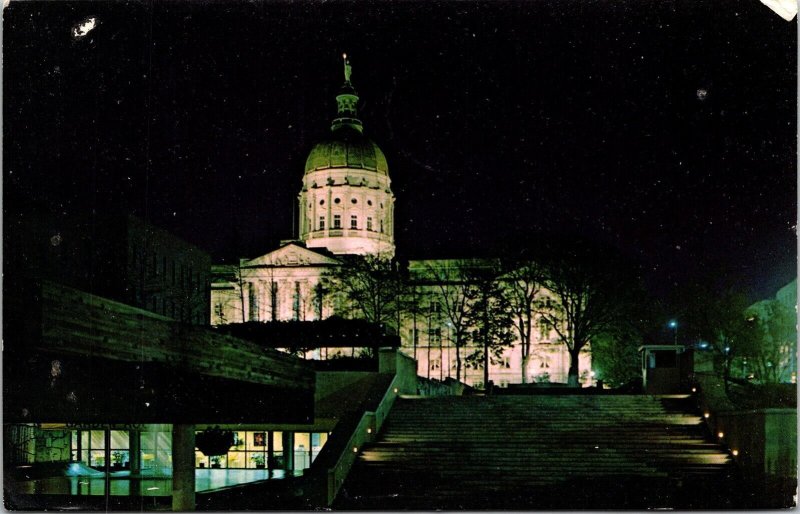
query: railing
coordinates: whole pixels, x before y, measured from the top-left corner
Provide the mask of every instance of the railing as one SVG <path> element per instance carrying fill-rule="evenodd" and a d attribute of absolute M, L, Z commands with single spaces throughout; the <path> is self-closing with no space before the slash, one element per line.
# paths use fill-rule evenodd
<path fill-rule="evenodd" d="M 395 374 L 387 387 L 384 381 L 385 392 L 377 403 L 361 413 L 356 413 L 339 421 L 329 437 L 327 442 L 305 476 L 304 492 L 311 508 L 327 508 L 332 504 L 351 469 L 363 445 L 372 441 L 381 428 L 401 390 L 403 379 L 400 374 Z"/>
<path fill-rule="evenodd" d="M 337 237 L 359 237 L 384 241 L 390 241 L 391 239 L 388 233 L 371 230 L 362 229 L 342 228 L 334 228 L 319 230 L 314 230 L 303 233 L 301 239 L 314 238 Z"/>

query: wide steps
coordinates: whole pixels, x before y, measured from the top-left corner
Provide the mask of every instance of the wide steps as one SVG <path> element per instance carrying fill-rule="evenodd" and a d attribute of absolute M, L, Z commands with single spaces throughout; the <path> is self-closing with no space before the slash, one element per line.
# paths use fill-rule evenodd
<path fill-rule="evenodd" d="M 545 395 L 541 396 L 456 397 L 400 399 L 396 402 L 377 442 L 363 447 L 335 505 L 340 508 L 391 509 L 608 508 L 636 508 L 676 505 L 688 508 L 725 507 L 732 492 L 721 491 L 699 495 L 706 484 L 716 484 L 736 474 L 730 455 L 716 442 L 711 440 L 701 418 L 684 399 L 637 396 Z M 592 490 L 575 497 L 574 483 L 609 489 L 607 496 Z M 563 489 L 564 501 L 552 499 L 552 494 Z"/>

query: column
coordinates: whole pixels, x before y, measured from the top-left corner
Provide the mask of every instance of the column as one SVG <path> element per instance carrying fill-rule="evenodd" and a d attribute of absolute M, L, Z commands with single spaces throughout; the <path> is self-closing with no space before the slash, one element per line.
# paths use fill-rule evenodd
<path fill-rule="evenodd" d="M 287 473 L 294 469 L 294 436 L 293 432 L 283 431 L 282 435 L 284 454 L 285 468 Z"/>
<path fill-rule="evenodd" d="M 172 461 L 173 471 L 172 498 L 172 511 L 195 511 L 195 425 L 174 424 L 172 431 Z"/>
<path fill-rule="evenodd" d="M 141 471 L 141 457 L 140 434 L 139 430 L 129 430 L 129 455 L 130 471 L 132 475 L 138 475 Z"/>

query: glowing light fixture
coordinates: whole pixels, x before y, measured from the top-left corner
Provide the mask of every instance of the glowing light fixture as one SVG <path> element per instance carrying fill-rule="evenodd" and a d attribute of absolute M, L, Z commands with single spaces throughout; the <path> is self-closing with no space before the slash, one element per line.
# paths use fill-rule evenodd
<path fill-rule="evenodd" d="M 367 428 L 367 433 L 370 434 L 372 433 L 372 428 L 370 427 Z"/>
<path fill-rule="evenodd" d="M 695 387 L 692 388 L 692 393 L 696 393 L 697 392 L 697 388 Z"/>
<path fill-rule="evenodd" d="M 734 450 L 736 449 L 732 450 L 732 455 L 734 456 L 738 456 L 739 453 L 738 450 Z"/>
<path fill-rule="evenodd" d="M 147 489 L 148 491 L 157 490 L 160 488 L 154 486 L 152 487 L 148 487 Z"/>
<path fill-rule="evenodd" d="M 353 448 L 353 453 L 357 453 L 358 452 L 358 448 L 359 447 L 355 446 Z"/>
<path fill-rule="evenodd" d="M 704 414 L 704 418 L 708 419 L 710 417 L 710 413 L 706 412 Z"/>
<path fill-rule="evenodd" d="M 395 388 L 393 389 L 394 393 L 398 393 L 399 391 L 399 389 L 397 388 Z"/>
<path fill-rule="evenodd" d="M 718 436 L 721 440 L 724 436 L 724 433 L 723 432 L 719 432 L 718 435 Z"/>

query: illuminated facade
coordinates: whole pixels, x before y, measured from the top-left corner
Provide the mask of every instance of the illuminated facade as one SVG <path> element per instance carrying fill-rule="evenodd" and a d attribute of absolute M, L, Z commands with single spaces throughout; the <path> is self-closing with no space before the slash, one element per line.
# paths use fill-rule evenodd
<path fill-rule="evenodd" d="M 212 266 L 211 305 L 211 321 L 214 325 L 255 321 L 312 321 L 326 318 L 336 313 L 333 302 L 320 285 L 327 269 L 340 265 L 337 255 L 377 255 L 391 259 L 395 255 L 394 233 L 394 196 L 391 190 L 387 160 L 379 147 L 364 135 L 364 129 L 357 112 L 358 96 L 350 80 L 351 67 L 345 56 L 344 67 L 345 82 L 336 98 L 337 114 L 331 125 L 331 137 L 313 146 L 306 161 L 302 187 L 298 197 L 299 217 L 298 240 L 286 243 L 274 251 L 253 259 L 241 259 L 238 265 Z M 401 313 L 399 331 L 403 351 L 418 360 L 418 375 L 439 380 L 457 375 L 456 355 L 452 332 L 436 298 L 441 287 L 429 284 L 420 286 L 417 313 Z M 515 344 L 490 366 L 490 380 L 502 387 L 508 384 L 524 382 L 555 382 L 566 383 L 570 360 L 566 347 L 558 342 L 553 331 L 537 325 L 532 331 L 532 348 L 523 381 L 523 360 L 520 345 Z M 412 280 L 422 279 L 426 266 L 448 266 L 448 260 L 433 261 L 411 261 L 408 266 Z M 483 367 L 462 367 L 461 380 L 471 385 L 483 385 Z M 588 345 L 579 360 L 580 382 L 591 383 L 591 359 Z M 470 340 L 459 350 L 466 355 L 475 351 L 476 345 Z"/>

